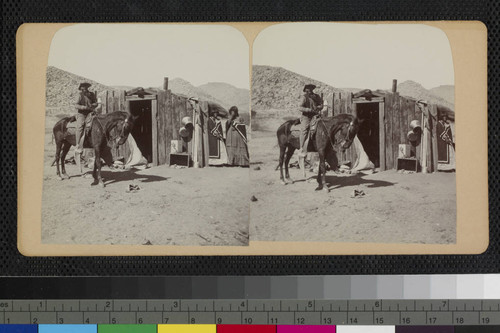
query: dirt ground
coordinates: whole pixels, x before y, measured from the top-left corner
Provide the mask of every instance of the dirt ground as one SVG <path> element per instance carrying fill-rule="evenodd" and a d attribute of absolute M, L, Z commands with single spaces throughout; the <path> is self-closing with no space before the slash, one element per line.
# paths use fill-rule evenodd
<path fill-rule="evenodd" d="M 143 170 L 113 171 L 107 167 L 103 167 L 102 174 L 106 184 L 105 188 L 91 187 L 92 177 L 86 178 L 75 176 L 68 180 L 59 181 L 55 167 L 50 167 L 55 151 L 55 145 L 50 143 L 52 134 L 47 130 L 44 170 L 42 213 L 42 243 L 61 244 L 141 244 L 164 245 L 224 245 L 241 246 L 248 245 L 249 205 L 249 168 L 229 167 L 212 167 L 201 169 L 177 169 L 166 166 L 155 167 Z M 77 166 L 67 165 L 68 175 L 78 175 Z M 127 193 L 130 184 L 138 185 L 141 189 L 134 193 Z M 68 155 L 72 156 L 73 148 Z"/>
<path fill-rule="evenodd" d="M 279 171 L 274 171 L 278 163 L 279 151 L 274 130 L 281 121 L 270 119 L 265 126 L 258 124 L 259 131 L 253 131 L 250 147 L 252 165 L 250 170 L 251 192 L 258 200 L 251 203 L 250 239 L 262 241 L 309 241 L 362 242 L 447 244 L 456 242 L 456 194 L 455 173 L 438 172 L 433 174 L 402 174 L 393 170 L 368 174 L 337 174 L 331 170 L 327 174 L 326 179 L 331 192 L 315 191 L 316 185 L 315 174 L 308 172 L 306 177 L 314 179 L 304 181 L 298 168 L 290 168 L 290 174 L 296 183 L 282 186 L 279 179 Z M 354 189 L 363 191 L 366 196 L 351 198 Z M 297 161 L 297 152 L 291 161 Z"/>

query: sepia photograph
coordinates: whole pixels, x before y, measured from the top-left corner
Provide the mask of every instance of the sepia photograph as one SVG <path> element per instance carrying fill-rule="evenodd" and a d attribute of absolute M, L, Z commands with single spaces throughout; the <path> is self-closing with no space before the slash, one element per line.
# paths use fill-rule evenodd
<path fill-rule="evenodd" d="M 344 255 L 478 254 L 487 250 L 489 238 L 487 179 L 487 28 L 480 22 L 400 22 L 348 23 L 320 22 L 271 22 L 112 24 L 29 23 L 21 26 L 16 35 L 18 154 L 18 250 L 25 256 L 139 256 Z"/>
<path fill-rule="evenodd" d="M 249 46 L 243 34 L 234 28 L 222 25 L 152 24 L 79 24 L 61 28 L 52 38 L 46 71 L 45 146 L 44 152 L 42 206 L 42 244 L 171 245 L 210 246 L 247 246 L 249 237 L 249 152 L 248 148 L 250 95 L 249 86 Z"/>
<path fill-rule="evenodd" d="M 456 244 L 456 216 L 454 70 L 451 47 L 446 35 L 441 29 L 421 24 L 371 24 L 317 23 L 277 23 L 261 31 L 253 45 L 251 116 L 252 140 L 250 144 L 251 165 L 250 169 L 251 193 L 256 200 L 251 205 L 250 240 L 257 241 L 403 243 L 412 244 Z"/>

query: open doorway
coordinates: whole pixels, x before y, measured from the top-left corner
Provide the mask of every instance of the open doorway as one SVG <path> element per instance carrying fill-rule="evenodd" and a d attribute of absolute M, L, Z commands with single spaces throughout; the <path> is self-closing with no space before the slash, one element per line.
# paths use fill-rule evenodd
<path fill-rule="evenodd" d="M 359 122 L 359 130 L 357 135 L 364 149 L 370 160 L 377 168 L 380 167 L 380 155 L 379 144 L 380 140 L 379 131 L 379 102 L 373 102 L 371 103 L 357 103 L 356 107 L 356 111 Z"/>
<path fill-rule="evenodd" d="M 130 113 L 133 115 L 139 116 L 136 121 L 134 127 L 131 132 L 134 139 L 143 156 L 147 159 L 149 163 L 152 163 L 152 111 L 152 100 L 135 100 L 130 102 Z"/>

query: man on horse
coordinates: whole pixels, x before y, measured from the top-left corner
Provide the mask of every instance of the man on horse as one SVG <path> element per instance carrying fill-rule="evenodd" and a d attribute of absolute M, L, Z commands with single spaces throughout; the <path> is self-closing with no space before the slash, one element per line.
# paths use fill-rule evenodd
<path fill-rule="evenodd" d="M 305 157 L 307 153 L 307 148 L 309 141 L 309 132 L 311 128 L 314 128 L 317 121 L 318 114 L 323 108 L 323 99 L 317 94 L 313 92 L 316 86 L 312 84 L 306 84 L 303 90 L 304 94 L 299 105 L 299 111 L 303 114 L 300 118 L 300 156 Z"/>
<path fill-rule="evenodd" d="M 75 134 L 77 147 L 76 148 L 76 153 L 81 153 L 83 150 L 83 144 L 85 137 L 86 128 L 90 128 L 90 125 L 92 121 L 92 115 L 95 109 L 98 105 L 96 97 L 94 93 L 89 91 L 88 89 L 91 85 L 90 83 L 84 82 L 79 85 L 80 92 L 75 102 L 75 108 L 77 109 L 76 120 L 76 130 Z"/>

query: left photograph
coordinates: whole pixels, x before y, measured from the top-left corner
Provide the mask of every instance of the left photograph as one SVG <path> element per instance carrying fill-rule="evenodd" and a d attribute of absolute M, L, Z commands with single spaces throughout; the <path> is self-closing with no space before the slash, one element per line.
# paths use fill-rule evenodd
<path fill-rule="evenodd" d="M 214 246 L 247 246 L 249 239 L 249 121 L 249 46 L 243 34 L 233 27 L 220 25 L 156 24 L 78 24 L 60 29 L 52 39 L 46 72 L 45 142 L 41 232 L 43 244 L 92 244 Z"/>

